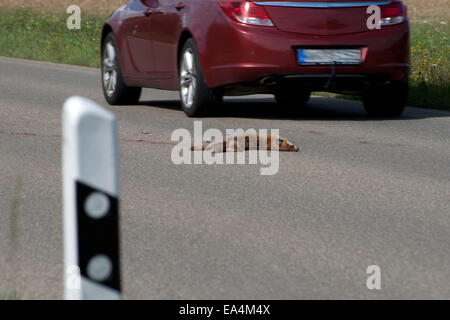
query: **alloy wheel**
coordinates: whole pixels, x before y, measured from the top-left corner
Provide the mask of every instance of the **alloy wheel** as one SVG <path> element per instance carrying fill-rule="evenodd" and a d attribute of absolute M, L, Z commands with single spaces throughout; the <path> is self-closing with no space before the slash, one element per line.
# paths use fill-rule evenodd
<path fill-rule="evenodd" d="M 117 84 L 117 74 L 118 76 L 116 61 L 116 52 L 114 47 L 112 43 L 108 42 L 106 45 L 104 52 L 103 67 L 103 84 L 105 89 L 105 93 L 110 97 L 114 94 Z"/>
<path fill-rule="evenodd" d="M 181 85 L 181 95 L 183 103 L 186 108 L 191 108 L 195 100 L 195 92 L 197 85 L 197 80 L 195 62 L 195 58 L 192 49 L 189 48 L 184 51 L 182 60 L 181 65 L 180 79 Z"/>

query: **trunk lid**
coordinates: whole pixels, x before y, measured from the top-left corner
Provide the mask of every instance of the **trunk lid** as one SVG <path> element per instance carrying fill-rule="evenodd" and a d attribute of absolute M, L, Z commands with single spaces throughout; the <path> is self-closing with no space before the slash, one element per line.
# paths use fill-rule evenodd
<path fill-rule="evenodd" d="M 389 3 L 391 1 L 365 1 L 343 0 L 308 0 L 304 1 L 292 0 L 254 0 L 254 4 L 263 5 L 268 14 L 275 25 L 279 30 L 304 34 L 321 35 L 336 35 L 363 32 L 368 30 L 367 25 L 367 20 L 370 15 L 366 13 L 367 9 L 370 5 L 381 5 Z"/>

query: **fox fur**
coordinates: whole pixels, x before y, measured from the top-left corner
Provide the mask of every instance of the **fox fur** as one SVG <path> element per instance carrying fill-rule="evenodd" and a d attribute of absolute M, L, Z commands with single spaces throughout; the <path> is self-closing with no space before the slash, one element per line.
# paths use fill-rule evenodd
<path fill-rule="evenodd" d="M 192 151 L 197 150 L 205 151 L 206 150 L 213 150 L 214 153 L 229 152 L 233 152 L 253 150 L 260 150 L 260 148 L 267 150 L 271 150 L 272 146 L 272 141 L 278 145 L 278 151 L 291 152 L 298 152 L 300 148 L 296 146 L 286 139 L 280 137 L 276 135 L 269 134 L 263 135 L 259 134 L 244 135 L 226 138 L 224 138 L 222 142 L 212 143 L 208 143 L 201 146 L 192 146 L 191 149 Z M 266 143 L 263 143 L 265 139 Z"/>

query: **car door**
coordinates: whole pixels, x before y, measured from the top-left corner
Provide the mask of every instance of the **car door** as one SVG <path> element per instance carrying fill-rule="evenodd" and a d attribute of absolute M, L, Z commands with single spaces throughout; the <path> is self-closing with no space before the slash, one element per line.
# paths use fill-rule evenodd
<path fill-rule="evenodd" d="M 182 29 L 182 15 L 186 9 L 185 6 L 187 5 L 179 0 L 158 0 L 158 5 L 153 14 L 150 22 L 150 26 L 152 33 L 153 48 L 154 68 L 154 76 L 159 79 L 169 79 L 175 77 L 177 73 L 177 49 L 179 37 Z"/>
<path fill-rule="evenodd" d="M 130 58 L 132 69 L 134 69 L 133 77 L 146 79 L 148 78 L 152 78 L 154 64 L 152 38 L 151 22 L 153 10 L 155 10 L 158 5 L 158 0 L 134 0 L 129 7 L 129 11 L 127 14 L 127 18 L 123 23 L 122 27 L 125 31 L 128 50 L 128 54 Z"/>

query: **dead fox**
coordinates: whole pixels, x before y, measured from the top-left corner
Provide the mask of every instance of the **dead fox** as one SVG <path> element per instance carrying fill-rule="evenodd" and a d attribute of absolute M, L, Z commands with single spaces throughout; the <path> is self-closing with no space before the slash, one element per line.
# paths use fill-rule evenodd
<path fill-rule="evenodd" d="M 197 150 L 213 150 L 214 153 L 227 152 L 233 152 L 253 150 L 260 150 L 260 145 L 266 149 L 271 150 L 272 145 L 272 141 L 278 144 L 279 151 L 292 152 L 298 152 L 300 148 L 296 146 L 290 142 L 288 140 L 275 135 L 269 134 L 264 135 L 256 134 L 255 135 L 251 134 L 252 135 L 244 135 L 226 138 L 223 139 L 223 142 L 213 143 L 208 143 L 202 146 L 192 146 L 191 149 L 192 151 Z M 264 138 L 268 143 L 264 146 L 259 143 L 264 141 Z"/>

